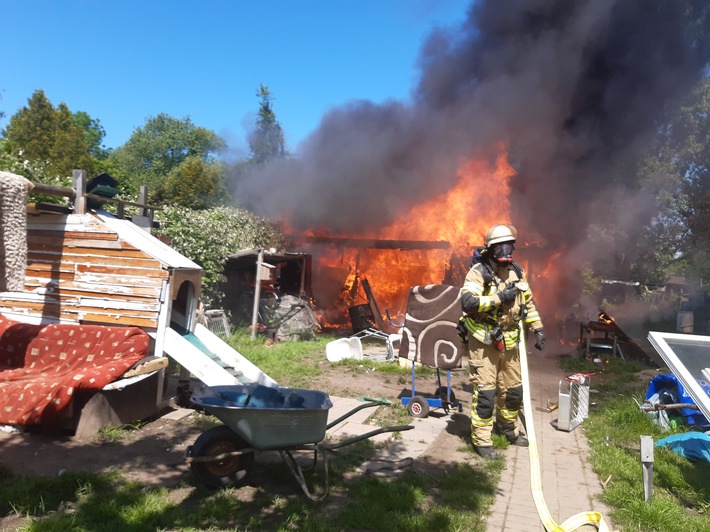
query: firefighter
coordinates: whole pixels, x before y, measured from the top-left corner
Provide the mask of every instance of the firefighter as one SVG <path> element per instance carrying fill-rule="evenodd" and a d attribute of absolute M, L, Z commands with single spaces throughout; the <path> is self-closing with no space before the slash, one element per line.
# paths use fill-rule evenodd
<path fill-rule="evenodd" d="M 517 232 L 513 225 L 497 224 L 490 228 L 485 237 L 485 247 L 477 249 L 461 291 L 462 315 L 460 327 L 469 345 L 469 370 L 473 387 L 471 408 L 472 438 L 476 453 L 485 458 L 498 458 L 491 439 L 494 428 L 494 415 L 496 428 L 512 444 L 525 447 L 529 445 L 526 436 L 520 432 L 517 418 L 523 398 L 519 350 L 519 325 L 521 320 L 535 334 L 535 347 L 542 351 L 546 340 L 541 320 L 523 270 L 512 259 Z"/>

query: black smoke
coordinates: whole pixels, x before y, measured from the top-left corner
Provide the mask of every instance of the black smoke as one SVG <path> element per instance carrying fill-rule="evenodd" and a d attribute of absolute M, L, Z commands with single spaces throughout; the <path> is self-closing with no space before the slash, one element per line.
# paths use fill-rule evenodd
<path fill-rule="evenodd" d="M 296 227 L 320 227 L 333 231 L 361 232 L 396 220 L 407 208 L 453 186 L 460 161 L 492 152 L 490 147 L 503 140 L 509 145 L 511 160 L 518 171 L 512 185 L 512 218 L 522 237 L 547 251 L 566 249 L 564 261 L 597 252 L 585 244 L 595 219 L 612 219 L 621 224 L 644 224 L 653 214 L 653 199 L 636 188 L 635 165 L 645 156 L 655 133 L 665 117 L 700 79 L 708 65 L 710 10 L 702 0 L 483 0 L 472 3 L 460 27 L 434 29 L 422 47 L 418 64 L 419 76 L 410 101 L 378 104 L 358 100 L 330 111 L 294 157 L 259 168 L 239 182 L 235 196 L 265 216 L 288 219 Z"/>

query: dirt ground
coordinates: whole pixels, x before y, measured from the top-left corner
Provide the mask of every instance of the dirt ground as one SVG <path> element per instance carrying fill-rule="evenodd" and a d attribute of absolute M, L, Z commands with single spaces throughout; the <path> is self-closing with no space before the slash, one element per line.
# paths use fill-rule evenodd
<path fill-rule="evenodd" d="M 165 487 L 176 491 L 176 497 L 196 482 L 185 459 L 186 450 L 206 427 L 204 415 L 196 411 L 177 408 L 165 410 L 160 417 L 128 431 L 119 442 L 105 442 L 98 439 L 82 440 L 65 434 L 30 432 L 0 432 L 0 466 L 16 475 L 51 476 L 72 472 L 98 473 L 108 471 L 120 472 L 125 479 L 136 481 L 151 487 Z M 374 366 L 365 359 L 361 367 L 333 366 L 324 359 L 322 375 L 312 381 L 308 388 L 325 391 L 332 396 L 386 398 L 397 404 L 402 396 L 411 396 L 411 378 L 388 375 L 374 370 Z M 464 414 L 452 414 L 451 426 L 430 447 L 426 454 L 433 457 L 444 456 L 451 465 L 472 458 L 462 451 L 468 432 L 468 405 L 470 393 L 465 391 L 466 379 L 462 371 L 452 371 L 452 388 L 458 401 L 464 402 Z M 279 459 L 276 453 L 258 453 L 251 477 L 257 477 L 247 486 L 240 489 L 247 498 L 253 484 L 270 480 L 258 477 L 259 461 Z M 416 393 L 433 394 L 439 385 L 435 377 L 416 377 Z M 284 495 L 301 494 L 295 481 L 289 484 L 271 488 L 284 491 Z M 0 519 L 0 530 L 12 529 L 11 518 Z M 442 385 L 446 385 L 446 372 L 442 372 Z"/>

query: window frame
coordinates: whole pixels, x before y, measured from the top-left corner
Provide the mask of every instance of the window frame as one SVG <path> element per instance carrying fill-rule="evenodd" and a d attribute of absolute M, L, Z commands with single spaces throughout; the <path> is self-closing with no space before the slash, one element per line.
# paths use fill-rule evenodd
<path fill-rule="evenodd" d="M 671 344 L 678 343 L 695 346 L 706 347 L 708 352 L 708 367 L 701 370 L 702 374 L 706 383 L 710 384 L 710 336 L 650 331 L 648 335 L 648 339 L 672 372 L 682 384 L 706 418 L 710 421 L 710 396 L 703 389 L 699 383 L 697 377 L 690 373 L 681 359 L 675 351 Z"/>

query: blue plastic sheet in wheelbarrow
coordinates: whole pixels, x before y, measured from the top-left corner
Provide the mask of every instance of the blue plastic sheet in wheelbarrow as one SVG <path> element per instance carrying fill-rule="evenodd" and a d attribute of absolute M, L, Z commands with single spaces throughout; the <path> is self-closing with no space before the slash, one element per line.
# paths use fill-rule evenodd
<path fill-rule="evenodd" d="M 327 393 L 321 391 L 249 384 L 245 385 L 213 386 L 200 388 L 194 392 L 191 399 L 193 403 L 204 408 L 256 449 L 284 449 L 319 442 L 324 439 L 327 425 L 328 411 L 333 405 Z"/>

